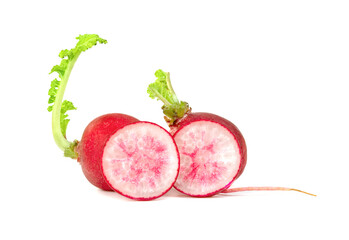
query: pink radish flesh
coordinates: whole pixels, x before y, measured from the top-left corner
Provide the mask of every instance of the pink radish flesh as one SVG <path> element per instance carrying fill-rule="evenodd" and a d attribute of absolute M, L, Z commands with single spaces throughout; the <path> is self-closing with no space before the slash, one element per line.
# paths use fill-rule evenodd
<path fill-rule="evenodd" d="M 150 200 L 161 196 L 167 192 L 173 185 L 176 180 L 179 169 L 179 156 L 177 148 L 171 135 L 165 130 L 156 124 L 145 122 L 137 122 L 125 126 L 114 133 L 107 142 L 104 148 L 102 160 L 102 170 L 105 179 L 112 189 L 129 198 L 140 200 Z"/>
<path fill-rule="evenodd" d="M 239 144 L 232 132 L 228 130 L 225 126 L 216 122 L 204 120 L 201 120 L 188 123 L 177 131 L 174 136 L 176 142 L 180 153 L 181 162 L 179 175 L 174 187 L 180 191 L 191 196 L 202 197 L 211 196 L 227 188 L 237 177 L 242 167 L 243 169 L 246 160 L 242 157 Z"/>

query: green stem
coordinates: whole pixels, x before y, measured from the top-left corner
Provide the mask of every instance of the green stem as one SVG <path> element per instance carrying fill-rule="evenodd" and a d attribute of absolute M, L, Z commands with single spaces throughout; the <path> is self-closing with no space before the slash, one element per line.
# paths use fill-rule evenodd
<path fill-rule="evenodd" d="M 165 104 L 161 107 L 165 116 L 165 119 L 169 126 L 171 126 L 179 119 L 183 118 L 187 113 L 191 111 L 191 109 L 188 104 L 188 103 L 183 101 L 179 101 L 172 86 L 170 78 L 170 72 L 165 72 L 160 69 L 156 71 L 155 75 L 157 78 L 154 83 L 149 84 L 147 92 L 151 98 L 160 100 Z"/>
<path fill-rule="evenodd" d="M 65 90 L 69 77 L 74 65 L 80 54 L 81 53 L 77 53 L 74 57 L 69 63 L 62 79 L 61 78 L 60 86 L 57 93 L 53 107 L 52 114 L 52 130 L 54 139 L 57 145 L 61 150 L 65 151 L 70 148 L 76 143 L 68 141 L 61 131 L 60 119 L 61 115 L 61 109 Z"/>
<path fill-rule="evenodd" d="M 179 101 L 172 86 L 170 79 L 170 74 L 169 71 L 166 75 L 166 82 L 170 92 L 172 93 L 172 97 L 175 102 L 178 103 L 179 103 Z"/>

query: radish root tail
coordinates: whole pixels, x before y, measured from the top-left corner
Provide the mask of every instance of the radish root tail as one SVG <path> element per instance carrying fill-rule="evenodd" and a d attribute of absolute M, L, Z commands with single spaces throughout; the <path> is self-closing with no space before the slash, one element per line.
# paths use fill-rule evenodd
<path fill-rule="evenodd" d="M 245 191 L 295 191 L 306 194 L 313 196 L 315 196 L 317 195 L 313 194 L 307 192 L 292 188 L 276 187 L 243 187 L 241 188 L 234 188 L 223 190 L 222 193 L 229 193 Z"/>

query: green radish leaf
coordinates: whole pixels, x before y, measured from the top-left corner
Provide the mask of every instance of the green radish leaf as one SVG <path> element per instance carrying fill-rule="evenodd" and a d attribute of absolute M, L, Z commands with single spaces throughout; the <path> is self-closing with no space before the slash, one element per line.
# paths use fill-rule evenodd
<path fill-rule="evenodd" d="M 107 43 L 107 41 L 94 34 L 85 34 L 77 37 L 78 42 L 75 47 L 69 50 L 65 49 L 59 53 L 59 57 L 62 59 L 59 65 L 55 65 L 51 70 L 50 74 L 56 72 L 59 77 L 52 80 L 48 93 L 49 97 L 47 110 L 52 113 L 52 131 L 56 143 L 59 148 L 64 151 L 66 157 L 77 158 L 77 152 L 74 150 L 77 145 L 77 141 L 69 142 L 66 138 L 66 132 L 69 121 L 67 112 L 76 109 L 72 102 L 63 99 L 64 92 L 72 69 L 80 54 L 98 43 Z"/>
<path fill-rule="evenodd" d="M 71 71 L 74 64 L 81 52 L 85 51 L 98 43 L 107 43 L 107 40 L 101 38 L 96 34 L 85 34 L 77 37 L 78 41 L 75 47 L 69 50 L 67 49 L 63 50 L 59 53 L 59 57 L 62 58 L 60 65 L 55 65 L 51 70 L 50 74 L 55 72 L 58 73 L 60 80 L 56 79 L 52 80 L 50 88 L 48 92 L 49 98 L 48 103 L 49 105 L 47 109 L 50 113 L 53 110 L 58 92 L 61 85 L 61 81 L 67 81 L 69 77 Z M 66 132 L 67 126 L 69 122 L 67 111 L 72 110 L 76 110 L 72 102 L 64 100 L 61 107 L 60 125 L 63 136 L 66 136 Z"/>

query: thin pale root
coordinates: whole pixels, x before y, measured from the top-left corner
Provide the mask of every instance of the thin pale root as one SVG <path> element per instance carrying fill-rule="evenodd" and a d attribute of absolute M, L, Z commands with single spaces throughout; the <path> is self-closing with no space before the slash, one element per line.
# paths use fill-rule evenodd
<path fill-rule="evenodd" d="M 299 192 L 313 196 L 317 196 L 314 194 L 312 194 L 307 192 L 292 188 L 276 187 L 244 187 L 240 188 L 235 188 L 227 189 L 221 192 L 224 193 L 240 192 L 243 191 L 295 191 Z"/>

